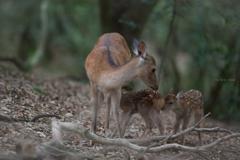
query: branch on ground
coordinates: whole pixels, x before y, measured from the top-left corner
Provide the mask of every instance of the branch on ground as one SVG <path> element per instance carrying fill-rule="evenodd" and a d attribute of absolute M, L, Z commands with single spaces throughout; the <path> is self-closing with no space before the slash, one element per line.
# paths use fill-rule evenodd
<path fill-rule="evenodd" d="M 126 147 L 132 149 L 136 151 L 143 151 L 147 149 L 147 147 L 139 146 L 135 144 L 130 143 L 127 139 L 115 139 L 105 138 L 98 136 L 93 133 L 88 132 L 88 130 L 82 130 L 79 126 L 79 125 L 68 122 L 58 122 L 58 125 L 60 125 L 62 130 L 70 131 L 75 133 L 90 140 L 92 140 L 95 142 L 106 145 L 113 145 Z M 175 143 L 169 144 L 167 144 L 160 146 L 150 148 L 147 152 L 151 153 L 155 153 L 160 152 L 166 150 L 172 149 L 176 149 L 185 151 L 196 152 L 204 151 L 207 149 L 209 149 L 217 145 L 222 142 L 233 138 L 240 137 L 240 133 L 235 133 L 221 138 L 209 144 L 198 147 L 192 147 L 180 145 Z M 172 137 L 178 137 L 180 134 L 178 133 L 179 134 L 172 135 Z M 186 129 L 185 131 L 181 132 L 181 135 L 182 135 L 186 133 Z M 192 131 L 193 131 L 193 129 L 189 130 Z M 54 122 L 54 117 L 53 120 Z"/>
<path fill-rule="evenodd" d="M 19 59 L 12 57 L 13 58 L 5 57 L 0 57 L 0 61 L 5 61 L 13 63 L 18 69 L 24 72 L 25 72 L 29 71 L 29 68 Z"/>
<path fill-rule="evenodd" d="M 61 117 L 57 115 L 51 114 L 39 114 L 41 115 L 34 116 L 34 117 L 30 119 L 16 118 L 11 117 L 4 115 L 0 115 L 0 121 L 14 122 L 18 122 L 22 121 L 27 122 L 33 122 L 40 118 L 49 117 L 55 117 L 59 119 L 61 119 Z"/>
<path fill-rule="evenodd" d="M 61 131 L 69 131 L 78 135 L 82 137 L 93 141 L 100 144 L 125 147 L 142 153 L 141 156 L 142 158 L 144 153 L 157 153 L 166 150 L 175 149 L 185 151 L 188 153 L 193 153 L 197 154 L 206 159 L 209 159 L 203 152 L 208 150 L 221 143 L 230 139 L 240 137 L 240 133 L 234 133 L 228 130 L 219 128 L 215 128 L 209 129 L 201 128 L 200 131 L 220 131 L 230 133 L 230 135 L 225 136 L 216 140 L 212 143 L 201 146 L 194 147 L 186 146 L 181 145 L 176 143 L 160 145 L 164 142 L 169 139 L 176 138 L 192 131 L 195 131 L 195 127 L 199 125 L 209 114 L 207 114 L 195 125 L 192 127 L 176 134 L 168 136 L 161 136 L 161 138 L 164 137 L 166 138 L 160 142 L 156 143 L 158 146 L 153 145 L 148 147 L 142 146 L 137 145 L 132 143 L 126 139 L 113 139 L 101 137 L 82 128 L 77 124 L 69 122 L 60 122 L 54 117 L 51 122 L 52 126 L 52 139 L 51 141 L 36 145 L 37 144 L 27 141 L 19 142 L 16 147 L 16 152 L 18 157 L 28 158 L 32 158 L 33 160 L 40 159 L 48 156 L 52 157 L 56 159 L 60 159 L 65 158 L 70 156 L 75 158 L 82 159 L 92 159 L 96 158 L 96 155 L 92 156 L 92 157 L 87 155 L 81 154 L 76 154 L 67 152 L 65 147 L 63 143 L 62 135 Z M 99 154 L 97 158 L 101 157 Z"/>

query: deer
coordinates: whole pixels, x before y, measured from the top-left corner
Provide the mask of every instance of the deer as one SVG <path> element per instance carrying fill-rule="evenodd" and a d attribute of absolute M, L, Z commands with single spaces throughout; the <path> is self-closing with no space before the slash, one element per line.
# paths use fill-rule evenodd
<path fill-rule="evenodd" d="M 189 123 L 192 116 L 195 120 L 195 124 L 200 121 L 203 116 L 204 112 L 203 111 L 203 97 L 200 91 L 199 91 L 192 89 L 184 93 L 181 90 L 176 97 L 173 93 L 173 88 L 171 88 L 168 95 L 164 98 L 165 100 L 165 104 L 162 110 L 172 110 L 175 114 L 176 115 L 174 127 L 173 134 L 176 134 L 179 128 L 181 120 L 183 120 L 182 131 L 186 129 L 187 129 Z M 198 132 L 198 138 L 201 146 L 202 144 L 201 132 Z M 183 135 L 180 143 L 185 146 L 185 135 Z M 200 128 L 199 124 L 196 128 Z"/>
<path fill-rule="evenodd" d="M 105 97 L 107 102 L 107 106 L 105 126 L 105 134 L 109 135 L 108 134 L 109 130 L 109 121 L 110 107 L 112 104 L 115 117 L 115 121 L 117 125 L 119 136 L 121 138 L 123 138 L 122 130 L 119 121 L 119 114 L 118 109 L 120 104 L 121 94 L 121 87 L 125 84 L 129 82 L 138 77 L 145 85 L 154 90 L 158 90 L 158 84 L 156 76 L 156 63 L 154 57 L 147 53 L 147 45 L 143 42 L 139 43 L 137 39 L 133 37 L 132 44 L 132 50 L 137 55 L 131 58 L 131 53 L 124 38 L 118 33 L 106 33 L 101 36 L 98 40 L 96 44 L 90 53 L 87 57 L 85 62 L 85 66 L 88 77 L 90 81 L 93 98 L 93 118 L 91 126 L 91 131 L 96 134 L 97 124 L 98 109 Z"/>
<path fill-rule="evenodd" d="M 155 124 L 156 124 L 158 128 L 161 135 L 164 135 L 165 127 L 161 120 L 160 116 L 160 112 L 165 103 L 165 101 L 162 97 L 158 91 L 150 89 L 147 89 L 135 92 L 122 93 L 120 104 L 120 109 L 123 111 L 120 118 L 120 126 L 123 122 L 123 136 L 124 136 L 126 129 L 127 126 L 129 122 L 134 114 L 139 113 L 144 120 L 146 125 L 146 127 L 141 137 L 146 137 L 151 131 Z M 129 91 L 131 90 L 131 87 L 127 86 L 123 86 L 122 89 Z M 117 131 L 117 128 L 116 128 L 111 136 L 114 137 Z"/>

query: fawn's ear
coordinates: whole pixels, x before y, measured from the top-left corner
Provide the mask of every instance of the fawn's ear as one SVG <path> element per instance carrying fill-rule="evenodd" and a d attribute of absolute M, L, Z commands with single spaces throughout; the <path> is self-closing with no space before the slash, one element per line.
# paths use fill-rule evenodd
<path fill-rule="evenodd" d="M 184 99 L 185 97 L 183 91 L 181 91 L 177 94 L 176 98 L 179 99 Z"/>
<path fill-rule="evenodd" d="M 185 98 L 185 96 L 179 96 L 181 97 L 176 97 L 177 100 L 181 100 Z"/>
<path fill-rule="evenodd" d="M 134 89 L 132 87 L 127 85 L 123 85 L 122 88 L 123 89 L 126 91 L 132 91 Z"/>
<path fill-rule="evenodd" d="M 173 94 L 173 89 L 172 87 L 169 91 L 169 94 Z"/>

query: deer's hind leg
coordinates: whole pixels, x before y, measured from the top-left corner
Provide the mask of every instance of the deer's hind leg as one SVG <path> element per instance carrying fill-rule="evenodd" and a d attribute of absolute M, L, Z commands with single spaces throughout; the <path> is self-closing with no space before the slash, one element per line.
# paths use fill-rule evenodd
<path fill-rule="evenodd" d="M 144 120 L 146 125 L 146 127 L 143 133 L 140 137 L 142 138 L 147 136 L 151 131 L 154 126 L 154 124 L 151 118 L 149 109 L 148 107 L 140 106 L 139 105 L 138 109 L 141 116 Z"/>
<path fill-rule="evenodd" d="M 114 90 L 116 91 L 112 91 L 111 94 L 111 103 L 113 107 L 115 116 L 115 119 L 116 125 L 118 129 L 119 137 L 122 138 L 123 138 L 121 124 L 120 126 L 119 117 L 119 111 L 118 111 L 120 104 L 121 95 L 121 91 L 119 90 Z"/>
<path fill-rule="evenodd" d="M 111 99 L 108 95 L 107 100 L 107 106 L 105 118 L 105 128 L 104 126 L 105 132 L 105 136 L 108 136 L 109 134 L 109 120 L 111 105 Z"/>
<path fill-rule="evenodd" d="M 97 127 L 97 123 L 98 111 L 99 103 L 98 105 L 99 97 L 99 93 L 98 89 L 93 85 L 95 84 L 91 84 L 91 86 L 93 97 L 93 105 L 94 103 L 93 108 L 93 118 L 91 127 L 91 131 L 94 133 L 96 133 Z"/>

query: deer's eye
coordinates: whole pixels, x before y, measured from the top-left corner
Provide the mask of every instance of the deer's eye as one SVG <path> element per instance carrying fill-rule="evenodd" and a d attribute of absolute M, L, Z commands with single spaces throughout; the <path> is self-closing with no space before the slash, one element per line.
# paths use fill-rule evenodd
<path fill-rule="evenodd" d="M 152 69 L 153 74 L 156 70 L 155 67 L 154 69 Z"/>
<path fill-rule="evenodd" d="M 172 102 L 168 103 L 170 104 L 174 103 Z"/>

